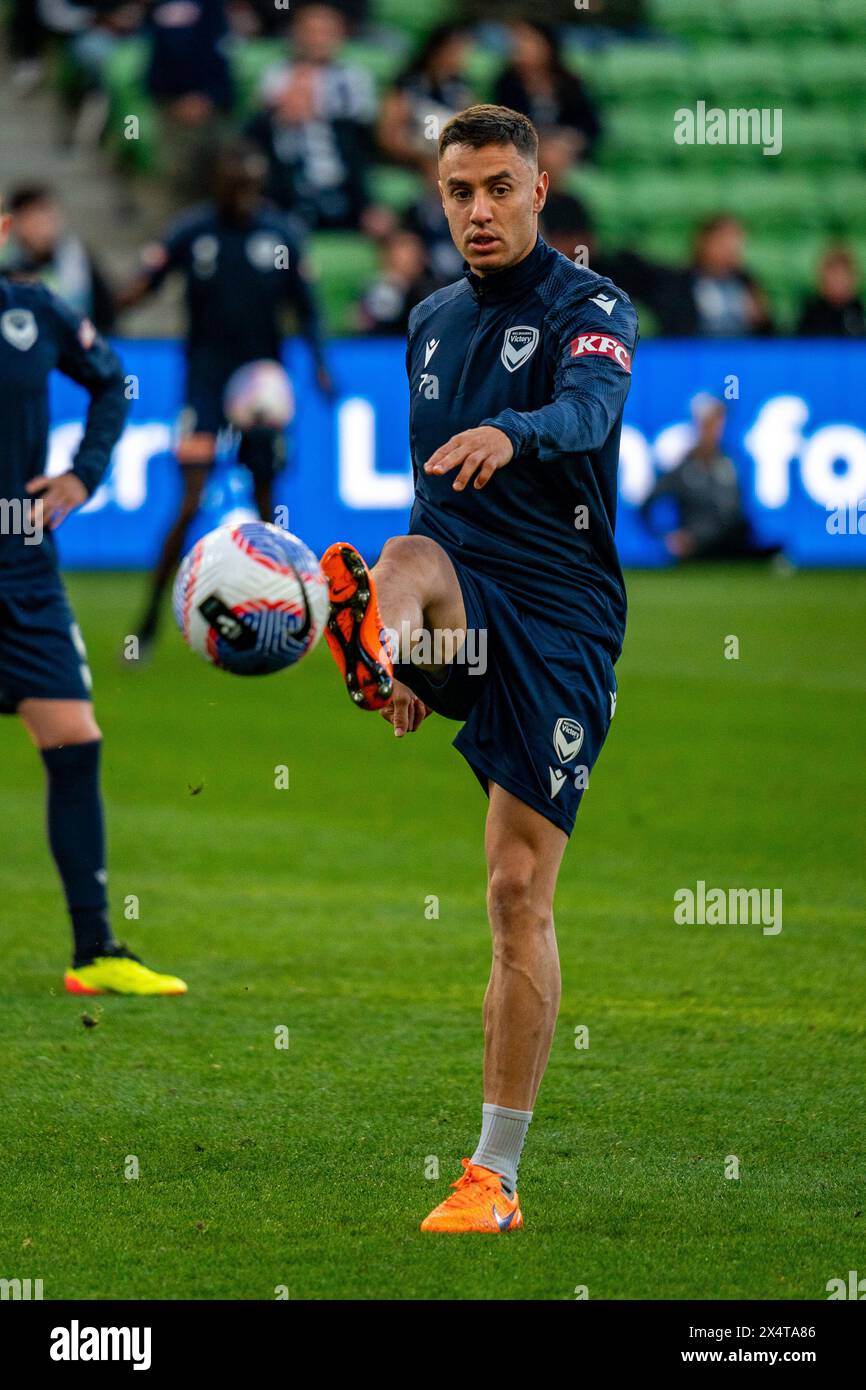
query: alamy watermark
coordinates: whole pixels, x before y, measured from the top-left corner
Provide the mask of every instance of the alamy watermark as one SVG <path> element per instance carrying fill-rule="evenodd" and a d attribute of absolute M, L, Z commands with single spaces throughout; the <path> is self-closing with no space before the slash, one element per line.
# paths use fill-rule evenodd
<path fill-rule="evenodd" d="M 761 925 L 764 935 L 778 935 L 782 929 L 782 889 L 754 888 L 708 889 L 704 881 L 699 879 L 694 890 L 690 888 L 678 888 L 674 894 L 674 922 L 679 925 Z"/>
<path fill-rule="evenodd" d="M 680 108 L 674 112 L 674 142 L 680 145 L 760 145 L 764 156 L 776 156 L 782 151 L 782 108 L 733 108 L 726 110 L 709 106 L 701 99 L 693 108 Z"/>
<path fill-rule="evenodd" d="M 22 536 L 25 545 L 41 545 L 44 531 L 43 518 L 44 509 L 42 499 L 0 498 L 0 535 L 13 535 Z"/>
<path fill-rule="evenodd" d="M 470 675 L 483 675 L 487 669 L 487 629 L 469 628 L 465 630 L 441 628 L 413 628 L 409 620 L 403 620 L 399 630 L 388 628 L 384 629 L 382 638 L 383 652 L 389 652 L 392 661 L 424 667 L 442 667 L 456 664 L 467 666 Z"/>

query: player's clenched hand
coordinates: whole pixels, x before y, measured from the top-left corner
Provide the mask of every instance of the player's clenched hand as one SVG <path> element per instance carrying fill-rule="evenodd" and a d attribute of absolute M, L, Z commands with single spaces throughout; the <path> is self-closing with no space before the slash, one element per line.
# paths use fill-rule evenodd
<path fill-rule="evenodd" d="M 408 687 L 395 680 L 393 684 L 392 699 L 381 711 L 382 717 L 393 725 L 395 737 L 401 737 L 407 733 L 415 732 L 431 711 Z"/>
<path fill-rule="evenodd" d="M 506 465 L 513 456 L 513 444 L 504 432 L 492 426 L 481 426 L 457 434 L 435 451 L 424 466 L 425 473 L 444 474 L 456 468 L 460 470 L 452 485 L 455 490 L 463 490 L 475 474 L 474 488 L 483 488 L 496 471 Z"/>
<path fill-rule="evenodd" d="M 30 480 L 26 485 L 26 491 L 30 494 L 40 494 L 39 500 L 43 503 L 43 515 L 47 518 L 50 529 L 56 529 L 69 514 L 87 500 L 88 492 L 81 480 L 70 471 L 51 478 L 42 475 Z"/>

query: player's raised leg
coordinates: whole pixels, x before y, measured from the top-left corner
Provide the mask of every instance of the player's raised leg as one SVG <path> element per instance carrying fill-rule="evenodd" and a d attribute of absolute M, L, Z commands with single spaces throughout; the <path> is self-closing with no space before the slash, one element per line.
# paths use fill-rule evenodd
<path fill-rule="evenodd" d="M 484 1001 L 484 1098 L 481 1135 L 471 1160 L 464 1160 L 464 1172 L 453 1193 L 428 1216 L 420 1228 L 426 1232 L 502 1232 L 523 1225 L 517 1193 L 518 1163 L 538 1090 L 548 1060 L 560 1001 L 560 971 L 553 916 L 553 900 L 558 872 L 567 841 L 566 833 L 502 788 L 492 784 L 485 839 L 488 874 L 487 900 L 493 951 L 492 969 Z"/>
<path fill-rule="evenodd" d="M 73 964 L 64 977 L 69 992 L 94 995 L 109 993 L 144 995 L 183 994 L 187 987 L 182 980 L 150 970 L 113 937 L 109 922 L 106 884 L 104 820 L 99 775 L 101 736 L 90 701 L 26 698 L 16 709 L 43 759 L 47 781 L 47 817 L 49 842 L 64 888 L 74 939 Z"/>
<path fill-rule="evenodd" d="M 408 662 L 408 653 L 397 651 L 404 635 L 439 630 L 454 632 L 458 648 L 465 635 L 466 613 L 457 576 L 448 555 L 435 541 L 423 536 L 403 536 L 391 538 L 383 548 L 379 561 L 371 571 L 356 548 L 345 542 L 337 542 L 326 551 L 321 563 L 329 584 L 332 607 L 326 639 L 351 696 L 361 708 L 381 710 L 391 720 L 398 736 L 417 727 L 417 703 L 411 691 L 393 679 L 393 661 L 399 657 Z"/>

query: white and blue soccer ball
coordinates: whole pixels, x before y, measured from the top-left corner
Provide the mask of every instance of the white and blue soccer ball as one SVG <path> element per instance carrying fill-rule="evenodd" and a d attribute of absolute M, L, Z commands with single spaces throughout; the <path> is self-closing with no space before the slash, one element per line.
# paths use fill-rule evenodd
<path fill-rule="evenodd" d="M 223 408 L 227 420 L 242 432 L 257 428 L 282 430 L 294 419 L 295 405 L 293 388 L 287 373 L 279 362 L 269 359 L 260 359 L 245 364 L 236 370 L 229 379 L 224 392 Z"/>
<path fill-rule="evenodd" d="M 199 540 L 183 560 L 174 583 L 173 600 L 175 619 L 186 643 L 208 662 L 238 675 L 261 675 L 279 671 L 296 663 L 319 642 L 330 612 L 327 582 L 314 554 L 298 537 L 262 520 L 220 526 Z"/>

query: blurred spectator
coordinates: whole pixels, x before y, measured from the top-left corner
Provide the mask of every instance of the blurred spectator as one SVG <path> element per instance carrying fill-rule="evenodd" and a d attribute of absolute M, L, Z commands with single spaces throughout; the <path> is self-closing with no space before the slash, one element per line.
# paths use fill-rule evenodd
<path fill-rule="evenodd" d="M 601 254 L 591 233 L 579 239 L 589 247 L 589 266 L 608 277 L 652 310 L 662 335 L 686 337 L 734 337 L 772 334 L 773 328 L 764 292 L 743 266 L 745 232 L 739 220 L 728 214 L 720 214 L 705 221 L 696 229 L 692 262 L 685 268 L 668 265 L 629 249 Z"/>
<path fill-rule="evenodd" d="M 804 336 L 817 336 L 866 337 L 866 315 L 862 298 L 858 294 L 858 269 L 853 255 L 844 247 L 834 247 L 825 252 L 820 264 L 818 275 L 818 293 L 806 299 L 796 332 Z"/>
<path fill-rule="evenodd" d="M 682 327 L 668 327 L 668 331 L 697 336 L 730 337 L 769 334 L 772 328 L 766 296 L 753 278 L 743 267 L 745 240 L 744 228 L 738 219 L 728 214 L 721 214 L 707 220 L 698 227 L 695 237 L 693 258 L 689 278 L 690 296 L 682 304 Z"/>
<path fill-rule="evenodd" d="M 361 301 L 357 316 L 359 330 L 367 334 L 404 336 L 407 332 L 409 315 L 412 308 L 436 288 L 427 268 L 427 259 L 424 244 L 418 236 L 409 231 L 398 230 L 385 240 L 382 247 L 382 264 L 380 274 Z"/>
<path fill-rule="evenodd" d="M 359 227 L 366 200 L 365 178 L 367 163 L 366 141 L 357 121 L 343 117 L 321 115 L 322 89 L 319 70 L 312 64 L 296 62 L 269 110 L 260 112 L 247 126 L 246 135 L 262 150 L 268 161 L 268 195 L 281 207 L 290 211 L 310 229 L 338 229 Z"/>
<path fill-rule="evenodd" d="M 33 277 L 44 283 L 75 311 L 90 318 L 100 331 L 110 332 L 114 323 L 113 299 L 99 266 L 81 240 L 66 228 L 63 210 L 58 199 L 49 187 L 33 185 L 15 190 L 8 197 L 7 209 L 12 219 L 9 239 L 3 251 L 3 274 Z"/>
<path fill-rule="evenodd" d="M 452 116 L 472 103 L 473 95 L 462 74 L 471 40 L 465 28 L 461 24 L 445 23 L 435 27 L 394 86 L 382 99 L 377 132 L 380 150 L 394 162 L 423 170 L 431 162 L 435 164 L 439 131 Z"/>
<path fill-rule="evenodd" d="M 576 256 L 578 246 L 587 244 L 581 239 L 589 223 L 588 213 L 581 201 L 566 190 L 565 181 L 568 172 L 573 165 L 575 154 L 573 132 L 567 129 L 548 128 L 539 131 L 539 169 L 548 173 L 549 187 L 540 220 L 541 233 L 550 245 L 571 259 Z"/>
<path fill-rule="evenodd" d="M 369 128 L 375 112 L 375 95 L 369 74 L 359 67 L 339 62 L 339 51 L 346 37 L 346 22 L 332 6 L 313 4 L 296 11 L 291 25 L 292 58 L 266 71 L 260 92 L 265 106 L 250 122 L 245 133 L 267 156 L 269 168 L 269 196 L 312 229 L 346 229 L 360 226 L 366 204 L 366 177 L 370 146 Z"/>
<path fill-rule="evenodd" d="M 336 8 L 325 4 L 308 4 L 294 11 L 290 30 L 291 58 L 265 71 L 260 91 L 261 100 L 266 107 L 276 107 L 292 82 L 296 65 L 314 71 L 316 79 L 316 117 L 323 122 L 339 120 L 354 122 L 360 127 L 370 127 L 375 115 L 375 91 L 369 74 L 360 66 L 339 61 L 339 51 L 347 37 L 346 21 Z"/>
<path fill-rule="evenodd" d="M 708 395 L 699 395 L 691 402 L 696 434 L 695 442 L 678 465 L 660 478 L 640 508 L 641 516 L 653 530 L 660 529 L 667 552 L 679 561 L 690 560 L 765 556 L 777 552 L 775 547 L 761 548 L 752 544 L 748 523 L 743 510 L 736 470 L 732 461 L 721 449 L 721 442 L 726 420 L 726 408 L 722 401 Z M 659 512 L 666 514 L 658 524 Z"/>
<path fill-rule="evenodd" d="M 442 203 L 442 198 L 438 185 L 438 167 L 434 160 L 425 165 L 425 189 L 418 201 L 405 212 L 403 218 L 403 227 L 420 237 L 426 249 L 428 269 L 435 283 L 440 286 L 451 283 L 460 278 L 464 263 L 462 254 L 454 244 Z"/>
<path fill-rule="evenodd" d="M 143 25 L 146 15 L 146 4 L 125 0 L 99 0 L 88 7 L 91 18 L 87 27 L 70 39 L 69 52 L 76 69 L 75 85 L 65 93 L 67 103 L 72 107 L 74 119 L 66 133 L 68 139 L 95 144 L 103 134 L 108 115 L 109 103 L 104 84 L 105 69 L 118 43 L 135 34 Z"/>
<path fill-rule="evenodd" d="M 243 38 L 272 37 L 280 35 L 286 27 L 289 17 L 289 13 L 286 8 L 278 7 L 273 0 L 227 0 L 227 16 L 232 32 Z"/>
<path fill-rule="evenodd" d="M 153 6 L 148 21 L 148 34 L 151 40 L 151 54 L 147 79 L 148 89 L 156 100 L 166 103 L 173 117 L 184 125 L 196 125 L 208 120 L 217 111 L 225 111 L 230 107 L 232 95 L 228 61 L 222 47 L 228 28 L 222 0 L 163 0 Z"/>
<path fill-rule="evenodd" d="M 177 198 L 202 197 L 208 187 L 215 152 L 223 132 L 219 118 L 230 110 L 232 98 L 230 71 L 223 45 L 228 29 L 223 0 L 158 0 L 149 13 L 145 31 L 152 44 L 147 77 L 148 90 L 162 108 L 161 153 L 169 181 Z"/>
<path fill-rule="evenodd" d="M 521 18 L 510 25 L 511 50 L 510 63 L 497 79 L 493 101 L 528 115 L 537 128 L 560 127 L 570 132 L 574 142 L 572 159 L 576 159 L 589 154 L 601 131 L 599 116 L 579 77 L 568 70 L 563 61 L 559 39 L 552 25 Z"/>

